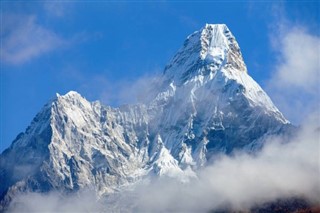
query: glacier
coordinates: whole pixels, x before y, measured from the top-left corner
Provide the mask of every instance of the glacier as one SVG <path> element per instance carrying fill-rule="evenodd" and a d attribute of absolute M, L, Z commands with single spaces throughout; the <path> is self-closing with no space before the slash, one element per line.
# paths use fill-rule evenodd
<path fill-rule="evenodd" d="M 198 170 L 205 166 L 220 153 L 229 155 L 238 150 L 254 152 L 262 148 L 265 138 L 269 136 L 283 134 L 294 128 L 282 114 L 263 90 L 249 75 L 236 39 L 225 24 L 206 24 L 203 28 L 187 37 L 183 45 L 165 67 L 155 94 L 145 94 L 148 99 L 142 103 L 121 106 L 114 108 L 102 104 L 98 101 L 90 102 L 75 91 L 71 91 L 64 95 L 57 94 L 53 100 L 46 104 L 33 120 L 25 132 L 18 135 L 11 145 L 0 156 L 0 210 L 4 210 L 16 195 L 23 192 L 38 192 L 43 193 L 55 190 L 67 193 L 90 187 L 101 197 L 117 192 L 149 177 L 171 177 L 186 181 L 190 178 L 196 178 Z"/>

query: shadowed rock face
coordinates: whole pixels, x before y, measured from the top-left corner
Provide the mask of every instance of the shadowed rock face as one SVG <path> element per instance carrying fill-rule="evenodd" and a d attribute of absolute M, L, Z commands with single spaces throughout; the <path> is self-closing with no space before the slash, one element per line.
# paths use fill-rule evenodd
<path fill-rule="evenodd" d="M 63 96 L 57 95 L 55 99 L 47 104 L 35 118 L 25 132 L 19 135 L 9 148 L 0 155 L 0 190 L 2 207 L 6 206 L 12 197 L 18 192 L 29 191 L 47 192 L 53 190 L 64 192 L 73 192 L 86 187 L 94 188 L 98 195 L 109 194 L 148 176 L 166 176 L 184 179 L 195 176 L 198 168 L 205 165 L 208 160 L 217 153 L 229 154 L 237 148 L 252 152 L 260 148 L 263 143 L 263 139 L 269 135 L 283 133 L 292 127 L 275 106 L 267 95 L 255 81 L 249 76 L 238 44 L 229 29 L 224 25 L 208 25 L 189 36 L 182 47 L 166 67 L 159 87 L 152 89 L 157 91 L 156 96 L 146 103 L 113 108 L 102 105 L 98 102 L 89 102 L 79 94 L 72 91 Z"/>

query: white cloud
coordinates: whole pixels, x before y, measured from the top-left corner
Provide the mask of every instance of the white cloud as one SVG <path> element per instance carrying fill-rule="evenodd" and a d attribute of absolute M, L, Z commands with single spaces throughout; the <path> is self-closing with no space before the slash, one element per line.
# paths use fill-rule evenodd
<path fill-rule="evenodd" d="M 48 213 L 63 212 L 99 212 L 103 208 L 98 202 L 94 192 L 89 190 L 85 190 L 74 194 L 71 196 L 64 196 L 60 193 L 56 192 L 52 192 L 47 194 L 33 193 L 22 194 L 15 197 L 9 208 L 8 212 L 17 212 L 21 213 L 26 212 L 44 212 Z"/>
<path fill-rule="evenodd" d="M 300 124 L 303 118 L 316 109 L 320 107 L 320 36 L 313 35 L 303 28 L 282 24 L 279 28 L 279 30 L 272 34 L 271 40 L 276 51 L 279 55 L 279 60 L 275 62 L 274 67 L 275 70 L 271 78 L 268 82 L 267 89 L 276 104 L 293 123 Z"/>
<path fill-rule="evenodd" d="M 1 37 L 2 41 L 1 60 L 6 63 L 11 64 L 21 64 L 28 61 L 32 59 L 40 56 L 45 53 L 47 53 L 65 45 L 68 42 L 62 38 L 54 32 L 38 24 L 36 16 L 30 15 L 25 15 L 3 14 L 3 23 Z"/>
<path fill-rule="evenodd" d="M 301 88 L 306 91 L 312 93 L 319 92 L 320 74 L 320 37 L 312 35 L 308 33 L 303 29 L 299 28 L 294 28 L 296 29 L 291 30 L 283 35 L 280 35 L 280 58 L 275 75 L 271 80 L 277 87 L 288 88 L 296 87 Z"/>

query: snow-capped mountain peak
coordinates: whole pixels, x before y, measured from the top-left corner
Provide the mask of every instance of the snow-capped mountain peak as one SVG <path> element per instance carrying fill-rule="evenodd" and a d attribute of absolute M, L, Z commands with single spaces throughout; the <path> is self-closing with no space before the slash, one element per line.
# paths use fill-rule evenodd
<path fill-rule="evenodd" d="M 243 61 L 242 55 L 238 44 L 235 38 L 225 24 L 207 24 L 200 30 L 195 32 L 187 37 L 182 48 L 177 53 L 166 67 L 165 70 L 165 74 L 167 78 L 175 81 L 179 85 L 192 78 L 199 75 L 203 75 L 205 76 L 222 68 L 223 67 L 233 67 L 238 71 L 243 72 L 247 72 L 247 69 Z"/>
<path fill-rule="evenodd" d="M 236 39 L 225 24 L 206 24 L 202 29 L 191 34 L 171 61 L 165 68 L 163 78 L 154 98 L 149 102 L 142 104 L 128 105 L 117 108 L 102 105 L 98 102 L 90 102 L 75 91 L 62 95 L 57 94 L 55 99 L 44 106 L 24 133 L 20 134 L 9 148 L 0 155 L 0 210 L 14 195 L 16 191 L 33 191 L 46 192 L 52 190 L 73 191 L 90 186 L 100 195 L 112 193 L 150 175 L 176 177 L 183 179 L 196 176 L 197 168 L 204 166 L 209 159 L 217 153 L 230 154 L 233 150 L 242 149 L 253 151 L 261 147 L 266 136 L 284 131 L 291 126 L 264 91 L 248 74 Z"/>

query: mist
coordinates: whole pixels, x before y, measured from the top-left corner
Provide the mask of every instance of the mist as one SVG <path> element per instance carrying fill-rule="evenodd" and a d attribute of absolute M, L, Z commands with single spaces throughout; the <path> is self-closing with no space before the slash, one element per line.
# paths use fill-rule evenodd
<path fill-rule="evenodd" d="M 319 143 L 320 133 L 318 116 L 311 115 L 293 139 L 285 142 L 281 136 L 267 139 L 266 144 L 261 151 L 253 155 L 243 152 L 238 152 L 231 156 L 222 155 L 210 165 L 204 168 L 198 172 L 198 177 L 187 182 L 182 182 L 176 179 L 166 178 L 155 179 L 138 183 L 131 190 L 126 190 L 106 198 L 99 199 L 93 191 L 83 191 L 67 196 L 55 192 L 46 195 L 34 193 L 28 193 L 15 197 L 9 208 L 9 212 L 121 212 L 125 211 L 148 212 L 206 212 L 219 209 L 244 210 L 280 199 L 303 198 L 312 205 L 320 205 L 320 192 Z"/>
<path fill-rule="evenodd" d="M 232 157 L 224 155 L 207 167 L 200 171 L 196 180 L 192 180 L 188 183 L 184 184 L 174 180 L 159 180 L 147 185 L 140 186 L 133 192 L 138 198 L 135 208 L 139 211 L 156 212 L 206 212 L 217 209 L 248 210 L 255 206 L 281 199 L 297 197 L 303 198 L 307 200 L 312 204 L 319 204 L 320 193 L 319 166 L 319 128 L 316 127 L 317 122 L 308 120 L 310 123 L 306 124 L 300 132 L 289 142 L 283 143 L 283 139 L 280 137 L 271 138 L 266 141 L 266 145 L 259 153 L 252 155 L 242 152 L 235 153 Z"/>
<path fill-rule="evenodd" d="M 111 83 L 109 87 L 107 87 L 108 83 L 101 84 L 101 90 L 99 100 L 103 103 L 107 105 L 115 106 L 119 106 L 127 104 L 148 103 L 157 95 L 162 86 L 165 79 L 160 72 L 157 72 L 152 75 L 145 75 L 141 76 L 133 81 L 126 80 L 116 83 Z"/>
<path fill-rule="evenodd" d="M 21 194 L 15 197 L 13 201 L 11 202 L 9 207 L 8 212 L 44 212 L 48 213 L 61 212 L 100 212 L 103 208 L 99 202 L 96 195 L 94 191 L 85 189 L 75 194 L 65 195 L 58 192 L 51 192 L 47 194 L 36 193 L 32 192 Z"/>

